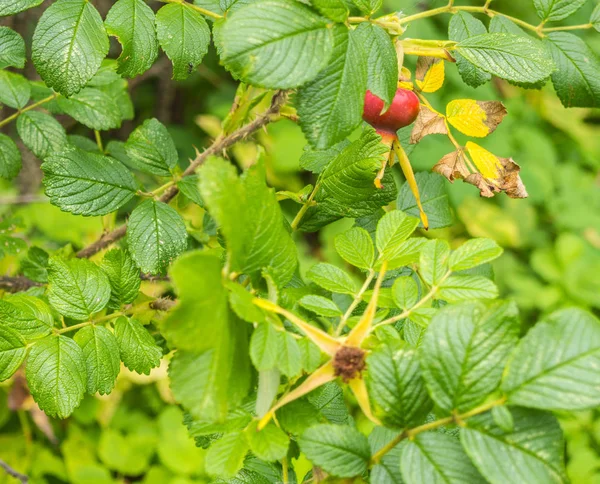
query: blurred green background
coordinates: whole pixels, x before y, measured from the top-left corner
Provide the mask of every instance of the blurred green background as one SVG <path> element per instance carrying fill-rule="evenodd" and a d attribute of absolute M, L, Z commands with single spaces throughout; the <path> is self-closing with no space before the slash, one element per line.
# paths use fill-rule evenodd
<path fill-rule="evenodd" d="M 575 305 L 600 313 L 600 110 L 562 108 L 550 84 L 540 91 L 526 91 L 497 80 L 474 90 L 463 84 L 454 65 L 447 65 L 445 87 L 427 98 L 440 110 L 452 99 L 502 100 L 510 113 L 495 132 L 480 143 L 498 156 L 513 158 L 521 167 L 521 174 L 530 198 L 516 201 L 501 194 L 492 199 L 480 198 L 475 187 L 458 182 L 445 185 L 456 223 L 449 229 L 432 230 L 422 236 L 447 238 L 454 247 L 469 237 L 491 237 L 506 249 L 504 255 L 493 265 L 502 296 L 516 300 L 521 311 L 524 332 L 546 313 L 561 307 Z M 22 376 L 0 385 L 0 457 L 32 477 L 32 482 L 64 482 L 83 483 L 130 482 L 128 475 L 143 483 L 169 483 L 210 482 L 203 474 L 203 452 L 187 434 L 180 410 L 171 403 L 165 365 L 145 378 L 123 370 L 114 393 L 100 399 L 89 397 L 68 421 L 50 421 L 37 410 L 24 390 Z M 152 115 L 168 125 L 179 149 L 182 168 L 194 154 L 194 146 L 201 148 L 217 135 L 235 94 L 236 84 L 220 66 L 213 49 L 200 67 L 186 82 L 170 82 L 171 67 L 163 53 L 153 70 L 129 83 L 136 116 L 120 129 L 104 135 L 105 139 L 126 139 L 132 128 Z M 80 248 L 119 222 L 112 217 L 83 218 L 61 212 L 46 201 L 40 189 L 39 161 L 22 146 L 24 168 L 16 183 L 1 182 L 0 217 L 17 225 L 15 230 L 0 232 L 0 243 L 13 236 L 48 250 Z M 310 174 L 299 170 L 299 159 L 306 143 L 301 131 L 292 121 L 282 120 L 258 135 L 258 141 L 266 147 L 269 181 L 277 190 L 297 191 L 312 180 Z M 572 482 L 579 484 L 600 483 L 600 411 L 560 415 L 567 439 L 567 468 Z M 333 223 L 318 233 L 298 237 L 303 272 L 318 259 L 343 264 L 333 249 L 333 236 L 353 223 L 347 220 Z M 445 136 L 427 136 L 410 156 L 416 172 L 428 170 L 453 147 Z M 449 14 L 415 22 L 405 35 L 409 38 L 446 39 Z M 494 0 L 491 8 L 536 24 L 538 20 L 531 1 Z M 210 228 L 203 226 L 203 211 L 194 204 L 180 207 L 187 219 L 189 232 L 198 244 L 205 240 Z M 43 6 L 0 22 L 13 27 L 29 40 Z M 411 14 L 423 9 L 446 5 L 446 1 L 384 1 L 385 10 Z M 253 142 L 237 144 L 230 155 L 242 168 L 255 160 L 257 148 Z M 23 253 L 0 259 L 0 274 L 18 274 Z M 63 121 L 70 134 L 93 140 L 93 133 L 65 117 Z M 595 3 L 591 1 L 567 21 L 571 24 L 585 24 Z M 591 30 L 578 32 L 600 54 L 600 34 Z M 94 0 L 95 5 L 104 16 L 112 4 L 111 0 Z M 290 217 L 297 208 L 292 201 L 282 202 Z M 141 289 L 150 295 L 161 288 L 147 283 Z M 31 79 L 36 78 L 30 62 L 25 70 Z M 480 5 L 484 2 L 456 1 L 462 5 Z M 13 481 L 0 471 L 0 483 Z M 398 185 L 404 180 L 396 166 Z M 118 56 L 118 47 L 113 43 L 113 57 Z M 5 130 L 14 135 L 14 124 Z M 414 59 L 407 59 L 407 66 L 414 66 Z"/>

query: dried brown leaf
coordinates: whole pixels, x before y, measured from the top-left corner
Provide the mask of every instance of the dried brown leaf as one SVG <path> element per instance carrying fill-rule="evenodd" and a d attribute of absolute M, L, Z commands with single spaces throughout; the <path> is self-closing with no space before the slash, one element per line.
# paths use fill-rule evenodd
<path fill-rule="evenodd" d="M 439 161 L 432 169 L 433 171 L 442 175 L 452 182 L 456 179 L 462 179 L 467 177 L 470 173 L 466 165 L 464 152 L 462 148 L 454 151 L 443 156 Z"/>
<path fill-rule="evenodd" d="M 436 112 L 423 105 L 421 108 L 413 129 L 411 133 L 410 142 L 412 144 L 416 144 L 424 137 L 431 134 L 446 134 L 448 133 L 444 117 Z"/>

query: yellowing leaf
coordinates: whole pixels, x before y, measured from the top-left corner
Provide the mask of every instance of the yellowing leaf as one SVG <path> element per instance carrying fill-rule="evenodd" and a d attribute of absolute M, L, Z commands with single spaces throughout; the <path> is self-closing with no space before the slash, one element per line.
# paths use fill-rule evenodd
<path fill-rule="evenodd" d="M 444 82 L 445 72 L 444 61 L 438 58 L 430 57 L 419 57 L 417 64 L 416 72 L 415 76 L 417 85 L 421 91 L 429 93 L 434 92 L 441 88 Z"/>
<path fill-rule="evenodd" d="M 494 131 L 507 112 L 503 104 L 497 101 L 477 101 L 470 99 L 458 99 L 450 102 L 446 108 L 446 116 L 449 123 L 464 134 L 475 137 L 484 137 Z"/>
<path fill-rule="evenodd" d="M 463 179 L 469 176 L 470 173 L 466 165 L 464 153 L 463 149 L 461 148 L 443 156 L 439 161 L 431 170 L 442 175 L 452 182 L 456 179 Z"/>
<path fill-rule="evenodd" d="M 476 167 L 483 176 L 485 178 L 494 181 L 498 178 L 501 169 L 501 165 L 497 157 L 492 153 L 475 143 L 469 141 L 466 144 L 466 148 L 472 160 Z"/>
<path fill-rule="evenodd" d="M 430 134 L 447 134 L 448 132 L 446 125 L 444 116 L 437 112 L 430 109 L 426 106 L 422 105 L 412 131 L 410 139 L 410 144 L 416 144 L 424 137 Z"/>

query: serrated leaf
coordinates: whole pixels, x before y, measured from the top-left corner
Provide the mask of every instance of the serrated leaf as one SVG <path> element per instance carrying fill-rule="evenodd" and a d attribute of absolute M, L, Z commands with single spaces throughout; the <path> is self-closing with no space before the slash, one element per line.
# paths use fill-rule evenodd
<path fill-rule="evenodd" d="M 307 272 L 307 278 L 308 278 L 320 286 L 329 291 L 336 293 L 354 295 L 359 289 L 356 283 L 346 272 L 331 264 L 325 263 L 317 263 Z"/>
<path fill-rule="evenodd" d="M 402 429 L 415 426 L 422 422 L 432 407 L 432 403 L 427 392 L 415 350 L 408 348 L 395 349 L 388 346 L 383 346 L 372 351 L 367 360 L 369 371 L 367 381 L 370 397 L 374 405 L 374 413 L 388 427 Z"/>
<path fill-rule="evenodd" d="M 413 307 L 417 302 L 419 294 L 419 290 L 417 284 L 412 276 L 401 276 L 396 279 L 392 287 L 392 296 L 395 303 L 400 308 L 405 310 Z"/>
<path fill-rule="evenodd" d="M 600 5 L 597 5 L 592 12 L 592 13 L 590 17 L 590 22 L 595 30 L 600 32 Z"/>
<path fill-rule="evenodd" d="M 388 262 L 387 266 L 388 270 L 396 269 L 400 267 L 419 262 L 420 257 L 420 253 L 422 249 L 428 241 L 428 239 L 417 237 L 414 238 L 410 238 L 399 245 L 398 250 L 394 255 L 394 259 Z M 377 269 L 381 267 L 381 262 L 376 262 L 375 267 Z"/>
<path fill-rule="evenodd" d="M 302 370 L 302 356 L 298 342 L 290 332 L 284 331 L 279 336 L 279 343 L 278 347 L 279 353 L 277 361 L 277 367 L 281 372 L 281 373 L 290 378 L 298 376 Z"/>
<path fill-rule="evenodd" d="M 256 457 L 262 460 L 271 462 L 280 460 L 286 456 L 290 442 L 289 438 L 281 429 L 271 422 L 259 432 L 257 429 L 257 423 L 253 423 L 246 429 L 244 433 L 249 445 L 250 449 Z"/>
<path fill-rule="evenodd" d="M 173 80 L 185 80 L 201 62 L 208 49 L 210 38 L 210 31 L 206 22 L 200 13 L 183 3 L 172 3 L 162 7 L 156 14 L 156 32 L 160 45 L 173 64 Z"/>
<path fill-rule="evenodd" d="M 430 285 L 437 285 L 441 280 L 447 271 L 449 257 L 450 253 L 448 242 L 444 240 L 430 240 L 423 247 L 420 254 L 420 272 L 421 276 L 426 283 Z"/>
<path fill-rule="evenodd" d="M 556 420 L 551 414 L 512 406 L 511 411 L 514 418 L 514 430 L 506 433 L 495 425 L 491 413 L 487 413 L 468 420 L 466 428 L 461 429 L 461 442 L 472 461 L 489 483 L 496 484 L 511 482 L 537 482 L 562 484 L 568 482 L 564 470 L 564 443 L 561 429 Z"/>
<path fill-rule="evenodd" d="M 381 8 L 383 1 L 381 0 L 353 0 L 352 3 L 358 7 L 361 12 L 369 16 Z"/>
<path fill-rule="evenodd" d="M 90 394 L 100 393 L 101 395 L 108 394 L 112 391 L 120 370 L 120 357 L 119 346 L 113 333 L 104 327 L 96 325 L 92 325 L 83 328 L 76 333 L 74 337 L 75 342 L 81 347 L 85 361 L 87 376 L 87 392 Z"/>
<path fill-rule="evenodd" d="M 478 299 L 492 299 L 498 297 L 498 289 L 494 283 L 487 277 L 475 275 L 452 275 L 441 283 L 436 297 L 450 303 Z"/>
<path fill-rule="evenodd" d="M 506 109 L 502 103 L 497 101 L 477 101 L 470 99 L 454 99 L 446 107 L 446 118 L 448 122 L 462 133 L 472 137 L 484 137 L 493 132 L 497 127 L 507 113 Z"/>
<path fill-rule="evenodd" d="M 59 0 L 48 7 L 37 24 L 32 40 L 32 60 L 37 71 L 48 87 L 66 96 L 70 96 L 81 90 L 97 71 L 109 48 L 109 42 L 101 17 L 93 5 L 86 0 Z"/>
<path fill-rule="evenodd" d="M 510 81 L 521 83 L 536 83 L 550 76 L 555 68 L 554 64 L 548 56 L 543 44 L 537 40 L 530 37 L 525 37 L 507 33 L 492 33 L 477 35 L 466 39 L 456 44 L 456 50 L 469 61 L 477 67 L 491 74 Z"/>
<path fill-rule="evenodd" d="M 489 27 L 489 33 L 510 33 L 518 35 L 527 35 L 523 30 L 512 21 L 505 17 L 501 15 L 496 15 L 490 20 Z"/>
<path fill-rule="evenodd" d="M 503 391 L 507 393 L 509 403 L 548 410 L 581 410 L 595 407 L 600 404 L 600 383 L 597 366 L 600 362 L 600 321 L 591 314 L 579 309 L 573 308 L 555 312 L 534 326 L 520 342 L 511 358 L 502 386 Z"/>
<path fill-rule="evenodd" d="M 586 0 L 533 0 L 538 15 L 542 20 L 543 22 L 556 21 L 561 20 L 571 15 L 581 8 L 586 2 Z"/>
<path fill-rule="evenodd" d="M 253 303 L 253 294 L 242 285 L 234 282 L 230 282 L 225 285 L 229 292 L 229 303 L 231 308 L 236 314 L 240 318 L 247 322 L 256 323 L 265 321 L 264 312 Z"/>
<path fill-rule="evenodd" d="M 319 315 L 327 317 L 334 317 L 341 316 L 341 311 L 332 300 L 318 295 L 305 295 L 297 302 L 303 307 Z"/>
<path fill-rule="evenodd" d="M 600 107 L 600 59 L 579 37 L 567 32 L 550 32 L 544 41 L 549 50 L 557 68 L 552 74 L 552 81 L 557 94 L 562 103 L 566 107 Z"/>
<path fill-rule="evenodd" d="M 428 327 L 419 350 L 419 356 L 424 377 L 431 396 L 440 409 L 447 413 L 454 411 L 467 411 L 484 401 L 499 385 L 503 369 L 510 353 L 518 339 L 519 328 L 516 307 L 509 303 L 497 302 L 488 306 L 478 303 L 466 303 L 445 307 L 434 316 Z"/>
<path fill-rule="evenodd" d="M 183 195 L 199 206 L 204 208 L 204 202 L 200 193 L 199 188 L 199 178 L 197 174 L 193 174 L 195 175 L 190 175 L 183 178 L 177 182 L 177 186 Z"/>
<path fill-rule="evenodd" d="M 505 432 L 514 432 L 514 420 L 512 414 L 510 410 L 507 406 L 503 405 L 493 406 L 491 413 L 494 422 L 499 428 Z"/>
<path fill-rule="evenodd" d="M 111 8 L 106 17 L 105 24 L 108 35 L 115 36 L 122 45 L 122 52 L 118 59 L 119 65 L 118 73 L 130 78 L 134 77 L 148 70 L 158 56 L 158 43 L 156 37 L 154 22 L 154 11 L 142 0 L 118 0 Z"/>
<path fill-rule="evenodd" d="M 60 152 L 67 146 L 67 136 L 64 127 L 52 116 L 40 111 L 28 111 L 19 115 L 16 125 L 18 133 L 24 143 L 34 154 L 38 158 L 43 160 L 50 155 Z"/>
<path fill-rule="evenodd" d="M 417 118 L 411 130 L 409 142 L 412 145 L 419 143 L 425 136 L 433 134 L 448 134 L 448 128 L 447 128 L 444 116 L 440 113 L 431 109 L 425 105 L 421 105 Z"/>
<path fill-rule="evenodd" d="M 0 177 L 10 180 L 18 174 L 22 165 L 21 155 L 17 146 L 11 138 L 4 134 L 0 133 Z"/>
<path fill-rule="evenodd" d="M 81 123 L 90 128 L 97 130 L 105 130 L 117 128 L 121 126 L 121 119 L 119 106 L 111 96 L 99 89 L 92 87 L 87 87 L 69 98 L 61 97 L 57 98 L 57 105 L 62 111 Z"/>
<path fill-rule="evenodd" d="M 26 53 L 24 41 L 20 34 L 5 26 L 0 26 L 0 69 L 7 67 L 23 68 L 26 60 Z M 0 6 L 0 17 L 2 14 L 2 10 L 5 6 Z"/>
<path fill-rule="evenodd" d="M 374 260 L 374 247 L 373 242 L 369 234 L 365 229 L 358 227 L 354 227 L 349 230 L 335 237 L 335 246 L 336 250 L 344 260 L 356 267 L 364 269 L 368 269 L 372 267 Z"/>
<path fill-rule="evenodd" d="M 173 140 L 166 127 L 155 118 L 151 118 L 146 120 L 131 133 L 124 147 L 127 154 L 133 167 L 143 172 L 160 176 L 171 176 L 171 170 L 177 165 L 178 157 L 177 151 Z"/>
<path fill-rule="evenodd" d="M 26 364 L 26 376 L 29 389 L 35 401 L 46 414 L 53 417 L 65 418 L 71 414 L 81 401 L 84 395 L 86 387 L 86 375 L 84 355 L 82 349 L 71 339 L 61 335 L 46 337 L 36 342 L 31 349 Z"/>
<path fill-rule="evenodd" d="M 109 251 L 105 254 L 100 266 L 103 272 L 107 275 L 111 288 L 111 297 L 109 303 L 109 307 L 114 308 L 118 308 L 122 305 L 132 303 L 138 295 L 141 282 L 139 271 L 128 252 L 120 249 L 114 249 Z"/>
<path fill-rule="evenodd" d="M 323 424 L 308 428 L 302 435 L 298 441 L 299 447 L 312 463 L 319 466 L 332 475 L 339 477 L 350 477 L 359 476 L 366 471 L 370 457 L 370 449 L 367 438 L 353 427 L 339 425 Z"/>
<path fill-rule="evenodd" d="M 97 215 L 105 215 L 118 209 L 134 197 L 138 188 L 130 171 L 118 161 L 112 158 L 71 147 L 55 155 L 50 155 L 42 165 L 45 191 L 52 204 L 58 206 L 61 210 L 86 216 Z"/>
<path fill-rule="evenodd" d="M 316 149 L 327 149 L 344 139 L 361 123 L 364 100 L 367 84 L 367 59 L 362 43 L 362 33 L 355 31 L 350 31 L 344 26 L 339 25 L 333 28 L 334 45 L 331 62 L 318 76 L 300 89 L 297 94 L 296 103 L 301 127 L 309 143 Z"/>
<path fill-rule="evenodd" d="M 51 305 L 62 314 L 73 319 L 82 321 L 88 319 L 95 313 L 105 308 L 110 298 L 110 285 L 107 277 L 96 264 L 88 260 L 82 259 L 73 259 L 67 260 L 53 256 L 49 261 L 48 274 L 48 299 Z"/>
<path fill-rule="evenodd" d="M 432 229 L 446 227 L 452 225 L 453 219 L 445 183 L 444 178 L 434 173 L 420 172 L 415 174 L 415 177 L 420 196 L 422 206 L 427 216 L 430 228 Z M 414 217 L 419 217 L 419 208 L 409 185 L 406 181 L 400 188 L 396 204 L 397 209 L 402 211 Z"/>
<path fill-rule="evenodd" d="M 331 19 L 337 22 L 343 23 L 347 20 L 349 13 L 348 7 L 343 0 L 312 0 L 311 3 L 314 8 L 322 15 Z"/>
<path fill-rule="evenodd" d="M 263 322 L 257 326 L 252 335 L 250 342 L 250 357 L 256 369 L 260 371 L 270 370 L 276 367 L 279 356 L 279 348 L 282 337 L 281 333 L 275 329 L 271 323 L 267 322 Z"/>
<path fill-rule="evenodd" d="M 16 331 L 8 327 L 0 325 L 0 382 L 9 378 L 18 369 L 25 359 L 27 352 L 25 339 Z"/>
<path fill-rule="evenodd" d="M 300 168 L 316 173 L 321 173 L 330 162 L 334 159 L 346 148 L 350 145 L 350 141 L 346 139 L 326 150 L 313 150 L 308 144 L 304 148 L 304 152 L 299 160 Z"/>
<path fill-rule="evenodd" d="M 162 349 L 155 343 L 154 339 L 143 325 L 138 321 L 134 319 L 125 317 L 119 317 L 114 324 L 114 334 L 118 343 L 121 359 L 126 367 L 133 371 L 142 374 L 150 374 L 151 369 L 160 365 L 160 360 L 162 356 Z"/>
<path fill-rule="evenodd" d="M 12 15 L 40 5 L 44 0 L 12 0 L 9 2 L 3 3 L 0 7 L 0 17 Z"/>
<path fill-rule="evenodd" d="M 47 252 L 40 248 L 35 246 L 33 246 L 28 249 L 27 257 L 21 261 L 21 268 L 25 276 L 37 282 L 46 283 L 47 281 L 47 269 L 49 256 Z"/>
<path fill-rule="evenodd" d="M 398 257 L 401 251 L 402 244 L 413 232 L 419 224 L 419 219 L 407 215 L 403 212 L 399 210 L 393 210 L 385 214 L 380 220 L 377 226 L 376 237 L 376 244 L 379 254 L 379 259 L 390 261 Z"/>
<path fill-rule="evenodd" d="M 4 70 L 0 70 L 0 102 L 19 110 L 24 107 L 25 107 L 29 100 L 31 94 L 31 90 L 29 82 L 26 78 L 19 74 Z"/>
<path fill-rule="evenodd" d="M 333 42 L 331 30 L 328 26 L 329 20 L 316 14 L 306 6 L 291 0 L 260 0 L 237 10 L 227 17 L 220 30 L 220 57 L 225 66 L 231 71 L 233 75 L 250 84 L 267 88 L 282 89 L 298 87 L 315 78 L 320 71 L 327 65 L 333 51 Z"/>
<path fill-rule="evenodd" d="M 503 249 L 494 240 L 485 238 L 473 238 L 464 243 L 451 253 L 449 260 L 449 268 L 453 271 L 460 271 L 470 269 L 479 265 L 487 263 L 502 255 Z"/>
<path fill-rule="evenodd" d="M 34 339 L 49 334 L 53 328 L 54 322 L 52 312 L 45 302 L 38 298 L 24 294 L 17 294 L 5 299 L 0 300 L 0 324 L 13 329 L 25 337 L 26 340 Z"/>
<path fill-rule="evenodd" d="M 187 233 L 184 221 L 176 210 L 163 202 L 148 199 L 136 207 L 129 218 L 127 232 L 127 242 L 130 254 L 141 271 L 153 274 L 163 273 L 174 259 L 184 252 L 187 247 Z"/>
<path fill-rule="evenodd" d="M 459 42 L 474 36 L 488 33 L 485 26 L 481 21 L 477 19 L 467 12 L 459 11 L 450 20 L 448 30 L 449 39 L 455 41 Z M 471 87 L 477 87 L 487 82 L 491 79 L 491 74 L 480 69 L 464 58 L 458 53 L 454 53 L 458 70 L 464 82 Z M 505 18 L 499 15 L 492 18 L 492 21 L 497 18 Z M 490 33 L 492 31 L 490 24 Z"/>
<path fill-rule="evenodd" d="M 434 484 L 443 484 L 484 483 L 485 481 L 470 461 L 458 440 L 449 435 L 438 432 L 427 432 L 418 435 L 403 445 L 401 451 L 400 467 L 403 478 L 407 484 L 429 483 Z"/>
<path fill-rule="evenodd" d="M 233 432 L 226 435 L 212 445 L 209 449 L 206 455 L 206 470 L 209 474 L 225 478 L 233 478 L 243 466 L 245 456 L 249 449 L 249 445 L 244 436 L 241 432 Z"/>
<path fill-rule="evenodd" d="M 418 87 L 422 92 L 431 93 L 437 91 L 442 87 L 445 77 L 445 63 L 443 59 L 424 56 L 426 57 L 419 57 L 415 74 L 415 80 Z"/>
<path fill-rule="evenodd" d="M 364 22 L 358 25 L 356 30 L 362 37 L 363 47 L 365 52 L 367 65 L 367 89 L 384 101 L 386 106 L 390 105 L 396 93 L 398 80 L 398 63 L 396 51 L 390 36 L 384 29 L 374 23 Z"/>

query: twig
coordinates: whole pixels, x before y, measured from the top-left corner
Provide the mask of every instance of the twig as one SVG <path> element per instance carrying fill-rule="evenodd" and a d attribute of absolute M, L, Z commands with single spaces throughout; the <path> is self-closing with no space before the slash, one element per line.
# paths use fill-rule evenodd
<path fill-rule="evenodd" d="M 19 480 L 23 483 L 28 483 L 29 481 L 29 477 L 17 471 L 10 466 L 4 461 L 0 459 L 0 466 L 4 469 L 6 473 L 15 478 Z"/>
<path fill-rule="evenodd" d="M 203 152 L 198 154 L 185 171 L 183 172 L 182 177 L 188 176 L 194 174 L 196 170 L 209 156 L 218 154 L 262 128 L 275 119 L 280 109 L 287 100 L 287 91 L 277 91 L 274 95 L 270 106 L 263 114 L 258 116 L 255 120 L 227 136 L 216 140 Z M 104 235 L 95 242 L 79 251 L 76 256 L 80 258 L 88 258 L 125 236 L 126 232 L 126 224 Z M 168 203 L 178 194 L 179 190 L 177 186 L 172 186 L 166 191 L 162 195 L 159 200 L 164 203 Z"/>
<path fill-rule="evenodd" d="M 32 287 L 41 286 L 42 284 L 31 280 L 26 277 L 22 276 L 10 277 L 12 276 L 0 276 L 0 289 L 13 293 L 25 291 Z"/>

